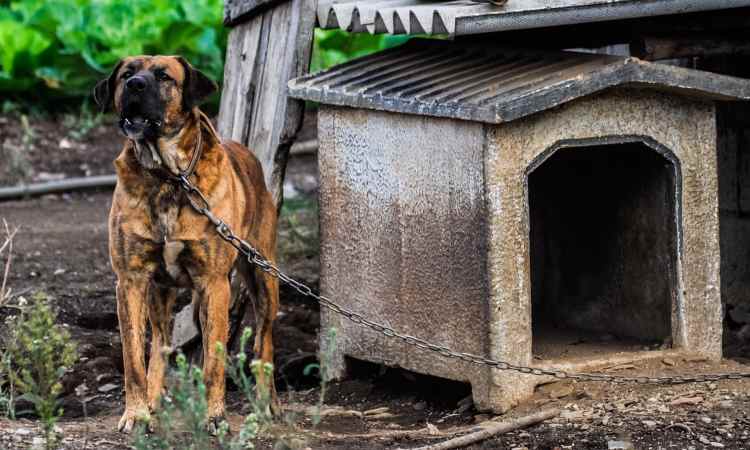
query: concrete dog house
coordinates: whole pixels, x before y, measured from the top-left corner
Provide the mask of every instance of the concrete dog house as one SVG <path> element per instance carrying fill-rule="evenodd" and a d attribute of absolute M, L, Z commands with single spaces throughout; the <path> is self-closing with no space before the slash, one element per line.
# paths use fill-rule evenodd
<path fill-rule="evenodd" d="M 750 99 L 750 81 L 609 55 L 480 48 L 442 41 L 413 40 L 407 45 L 290 82 L 292 97 L 319 102 L 319 142 L 322 291 L 346 307 L 400 331 L 450 348 L 528 366 L 579 371 L 669 355 L 696 355 L 721 359 L 722 310 L 721 306 L 715 102 Z M 368 330 L 324 309 L 321 329 L 338 328 L 338 339 L 333 349 L 335 374 L 344 375 L 347 356 L 470 383 L 477 408 L 502 413 L 532 394 L 534 387 L 550 378 L 494 370 L 437 356 Z"/>

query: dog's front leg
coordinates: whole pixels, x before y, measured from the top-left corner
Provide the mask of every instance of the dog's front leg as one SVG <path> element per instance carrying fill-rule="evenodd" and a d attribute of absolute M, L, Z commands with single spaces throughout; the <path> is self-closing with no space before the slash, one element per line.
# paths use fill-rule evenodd
<path fill-rule="evenodd" d="M 225 366 L 224 355 L 218 354 L 216 347 L 219 342 L 226 349 L 228 337 L 228 323 L 229 307 L 231 292 L 229 278 L 225 275 L 215 275 L 207 277 L 202 277 L 197 280 L 194 293 L 197 297 L 193 303 L 200 305 L 200 320 L 202 333 L 203 355 L 203 371 L 206 383 L 209 425 L 211 432 L 215 432 L 224 418 L 225 386 Z"/>
<path fill-rule="evenodd" d="M 177 289 L 156 286 L 152 290 L 152 296 L 149 301 L 148 314 L 152 334 L 147 376 L 148 388 L 148 403 L 150 411 L 154 411 L 158 408 L 164 385 L 164 381 L 166 365 L 165 350 L 170 350 L 170 337 L 172 308 L 176 299 Z"/>
<path fill-rule="evenodd" d="M 147 403 L 147 390 L 144 351 L 144 339 L 147 305 L 151 280 L 147 277 L 129 277 L 118 279 L 117 287 L 117 297 L 118 315 L 123 352 L 123 362 L 125 378 L 126 408 L 118 426 L 119 431 L 129 433 L 133 428 L 137 420 L 148 421 L 149 417 L 149 411 Z"/>

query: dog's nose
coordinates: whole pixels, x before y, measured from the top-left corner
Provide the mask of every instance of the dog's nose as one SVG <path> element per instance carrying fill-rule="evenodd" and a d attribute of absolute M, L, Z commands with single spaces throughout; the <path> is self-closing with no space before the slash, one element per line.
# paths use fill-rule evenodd
<path fill-rule="evenodd" d="M 137 91 L 143 91 L 146 87 L 146 81 L 143 77 L 139 76 L 133 76 L 127 80 L 126 85 L 127 88 Z"/>

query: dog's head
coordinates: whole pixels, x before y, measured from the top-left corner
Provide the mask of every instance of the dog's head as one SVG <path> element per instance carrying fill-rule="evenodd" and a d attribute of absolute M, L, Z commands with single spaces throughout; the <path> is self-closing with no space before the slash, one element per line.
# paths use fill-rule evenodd
<path fill-rule="evenodd" d="M 184 58 L 177 56 L 136 56 L 123 59 L 118 63 L 109 77 L 99 82 L 94 89 L 94 99 L 104 112 L 112 106 L 120 118 L 120 127 L 126 136 L 134 140 L 153 139 L 179 131 L 190 111 L 205 98 L 216 91 L 216 84 L 205 75 L 191 66 Z"/>

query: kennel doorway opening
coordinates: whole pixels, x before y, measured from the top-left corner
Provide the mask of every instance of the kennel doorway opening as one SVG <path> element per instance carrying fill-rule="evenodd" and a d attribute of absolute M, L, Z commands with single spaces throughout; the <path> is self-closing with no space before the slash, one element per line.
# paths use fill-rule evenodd
<path fill-rule="evenodd" d="M 547 360 L 600 357 L 611 353 L 671 348 L 672 314 L 678 293 L 679 199 L 679 167 L 668 151 L 657 151 L 641 141 L 615 144 L 566 146 L 555 151 L 528 174 L 530 232 L 532 323 L 532 352 L 535 358 Z"/>

